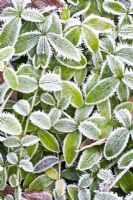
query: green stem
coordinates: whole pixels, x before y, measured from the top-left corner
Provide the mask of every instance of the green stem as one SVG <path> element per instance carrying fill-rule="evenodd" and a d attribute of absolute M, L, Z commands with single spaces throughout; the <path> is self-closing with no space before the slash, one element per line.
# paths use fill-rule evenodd
<path fill-rule="evenodd" d="M 38 88 L 34 93 L 34 94 L 31 105 L 30 111 L 27 118 L 24 131 L 23 132 L 21 135 L 21 139 L 22 138 L 26 135 L 29 123 L 30 119 L 30 116 L 34 107 L 37 95 L 38 91 Z M 20 149 L 19 159 L 20 161 L 23 155 L 23 146 L 21 146 Z M 19 178 L 19 183 L 21 183 L 20 170 L 18 166 L 17 174 L 18 180 Z"/>
<path fill-rule="evenodd" d="M 109 188 L 109 192 L 116 184 L 128 171 L 132 166 L 133 168 L 133 161 L 131 162 L 130 163 L 118 176 L 117 176 Z"/>
<path fill-rule="evenodd" d="M 4 101 L 0 108 L 0 113 L 2 113 L 7 103 L 11 96 L 13 92 L 13 90 L 11 90 Z"/>

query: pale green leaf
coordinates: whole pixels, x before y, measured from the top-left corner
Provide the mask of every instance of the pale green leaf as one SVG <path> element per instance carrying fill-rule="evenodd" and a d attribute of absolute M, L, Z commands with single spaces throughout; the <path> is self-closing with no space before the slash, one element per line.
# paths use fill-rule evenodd
<path fill-rule="evenodd" d="M 64 66 L 69 67 L 67 68 L 78 69 L 76 70 L 82 69 L 86 67 L 87 63 L 86 57 L 82 54 L 81 55 L 79 63 L 78 61 L 71 60 L 65 59 L 64 59 L 60 57 L 56 56 L 57 61 L 63 65 Z"/>
<path fill-rule="evenodd" d="M 6 48 L 1 48 L 0 51 L 0 61 L 2 62 L 9 61 L 12 57 L 14 54 L 14 48 L 12 47 L 4 47 Z"/>
<path fill-rule="evenodd" d="M 89 189 L 81 189 L 78 193 L 78 198 L 81 200 L 91 200 L 91 197 Z"/>
<path fill-rule="evenodd" d="M 21 115 L 23 116 L 27 116 L 29 114 L 30 110 L 30 105 L 28 101 L 26 100 L 22 100 L 24 99 L 20 100 L 13 106 L 13 108 L 15 111 L 16 112 Z"/>
<path fill-rule="evenodd" d="M 21 19 L 16 17 L 16 18 L 12 20 L 5 24 L 5 25 L 0 36 L 0 46 L 3 47 L 10 46 L 14 46 L 17 41 L 20 31 L 22 25 L 21 20 Z"/>
<path fill-rule="evenodd" d="M 40 80 L 39 85 L 41 89 L 48 91 L 55 91 L 53 92 L 60 91 L 62 88 L 62 82 L 59 75 L 55 74 L 49 74 L 51 73 L 43 75 L 41 79 Z"/>
<path fill-rule="evenodd" d="M 15 71 L 11 68 L 6 68 L 4 71 L 3 75 L 4 79 L 8 86 L 10 88 L 14 90 L 17 90 L 18 86 L 19 88 L 19 83 L 18 78 Z"/>
<path fill-rule="evenodd" d="M 16 153 L 12 152 L 11 152 L 7 154 L 7 160 L 10 164 L 14 165 L 18 163 L 18 157 Z"/>
<path fill-rule="evenodd" d="M 84 121 L 80 123 L 78 127 L 79 131 L 86 137 L 90 139 L 97 140 L 99 139 L 100 135 L 100 131 L 94 123 L 88 121 Z"/>
<path fill-rule="evenodd" d="M 20 55 L 26 53 L 30 50 L 37 44 L 41 33 L 36 31 L 32 32 L 27 32 L 19 36 L 18 40 L 15 46 L 16 54 L 16 55 Z"/>
<path fill-rule="evenodd" d="M 53 126 L 58 122 L 60 117 L 61 117 L 61 111 L 59 109 L 55 108 L 51 109 L 51 111 L 49 113 L 49 117 L 51 122 L 51 126 Z"/>
<path fill-rule="evenodd" d="M 133 73 L 129 72 L 131 73 L 127 72 L 129 73 L 125 73 L 123 79 L 122 80 L 125 84 L 126 85 L 130 88 L 133 89 Z"/>
<path fill-rule="evenodd" d="M 81 39 L 81 30 L 80 26 L 77 26 L 73 27 L 65 33 L 65 37 L 70 41 L 76 46 L 79 46 L 80 45 L 82 40 Z"/>
<path fill-rule="evenodd" d="M 34 92 L 37 88 L 38 87 L 36 79 L 31 77 L 27 75 L 18 75 L 19 84 L 19 88 L 18 86 L 17 91 L 28 94 L 29 93 L 30 93 Z"/>
<path fill-rule="evenodd" d="M 94 200 L 106 200 L 104 199 L 111 200 L 122 200 L 121 197 L 119 197 L 115 194 L 108 192 L 99 192 L 95 195 Z"/>
<path fill-rule="evenodd" d="M 87 188 L 92 184 L 93 180 L 94 179 L 90 176 L 91 175 L 86 173 L 81 176 L 80 177 L 80 178 L 78 182 L 79 187 L 83 188 Z"/>
<path fill-rule="evenodd" d="M 20 135 L 22 131 L 22 128 L 20 123 L 17 118 L 13 115 L 9 113 L 1 113 L 0 116 L 0 130 L 5 133 L 11 135 Z"/>
<path fill-rule="evenodd" d="M 29 160 L 22 159 L 21 161 L 20 159 L 19 166 L 19 167 L 23 169 L 24 171 L 29 172 L 33 172 L 33 168 L 34 170 L 33 165 Z"/>
<path fill-rule="evenodd" d="M 79 200 L 78 197 L 78 187 L 75 185 L 68 185 L 67 188 L 68 193 L 72 200 Z"/>
<path fill-rule="evenodd" d="M 63 37 L 54 33 L 48 33 L 47 37 L 50 43 L 53 47 L 57 53 L 59 57 L 61 56 L 65 58 L 74 60 L 75 61 L 80 61 L 80 54 L 78 50 L 70 41 Z"/>
<path fill-rule="evenodd" d="M 107 119 L 109 119 L 107 120 L 111 119 L 111 103 L 109 99 L 105 100 L 107 101 L 104 101 L 101 103 L 97 105 L 98 109 L 99 110 L 101 115 Z"/>
<path fill-rule="evenodd" d="M 57 131 L 65 133 L 71 132 L 75 131 L 78 127 L 77 128 L 77 123 L 72 119 L 63 118 L 61 119 L 56 123 L 54 127 Z"/>
<path fill-rule="evenodd" d="M 39 128 L 43 130 L 48 129 L 50 129 L 51 125 L 50 119 L 48 115 L 45 113 L 40 111 L 36 111 L 32 113 L 31 112 L 30 118 L 31 122 L 35 125 L 39 127 Z"/>
<path fill-rule="evenodd" d="M 7 137 L 4 141 L 4 145 L 9 148 L 12 148 L 21 146 L 21 142 L 19 138 L 14 136 L 9 136 L 11 137 Z"/>
<path fill-rule="evenodd" d="M 45 19 L 43 15 L 44 14 L 42 14 L 36 9 L 28 9 L 30 8 L 26 9 L 21 13 L 21 16 L 24 20 L 34 22 L 43 22 Z"/>
<path fill-rule="evenodd" d="M 22 145 L 26 147 L 31 146 L 39 142 L 41 140 L 36 136 L 32 135 L 28 135 L 24 137 L 23 137 L 21 141 Z"/>
<path fill-rule="evenodd" d="M 121 169 L 125 169 L 133 160 L 133 150 L 132 150 L 128 151 L 128 152 L 123 154 L 122 156 L 118 161 L 118 167 Z"/>
<path fill-rule="evenodd" d="M 75 119 L 77 123 L 79 123 L 87 119 L 88 118 L 90 117 L 88 116 L 92 113 L 94 106 L 92 105 L 82 105 L 84 106 L 80 109 L 76 109 L 75 115 Z"/>
<path fill-rule="evenodd" d="M 106 159 L 109 160 L 110 160 L 117 157 L 117 156 L 121 154 L 127 145 L 130 135 L 130 131 L 126 128 L 121 128 L 114 130 L 109 136 L 105 145 L 104 150 L 104 154 Z"/>
<path fill-rule="evenodd" d="M 99 162 L 102 157 L 101 150 L 99 147 L 92 147 L 88 149 L 83 152 L 80 158 L 78 165 L 78 169 L 82 171 L 89 169 L 91 169 L 95 164 Z"/>
<path fill-rule="evenodd" d="M 120 45 L 120 47 L 119 45 L 117 49 L 116 47 L 115 55 L 118 56 L 119 60 L 120 58 L 121 60 L 129 65 L 133 65 L 133 56 L 132 58 L 133 51 L 133 47 L 132 46 L 124 45 Z"/>
<path fill-rule="evenodd" d="M 119 84 L 119 80 L 118 79 L 114 77 L 109 77 L 111 78 L 106 78 L 101 81 L 93 88 L 91 90 L 88 94 L 86 99 L 86 103 L 88 104 L 92 104 L 99 103 L 106 100 L 113 95 L 117 88 Z"/>
<path fill-rule="evenodd" d="M 130 111 L 126 109 L 120 109 L 122 110 L 115 111 L 115 116 L 118 121 L 124 126 L 128 128 L 130 128 L 132 124 L 132 116 Z"/>
<path fill-rule="evenodd" d="M 46 104 L 54 106 L 55 105 L 55 101 L 52 95 L 48 93 L 43 93 L 41 96 L 41 101 Z"/>

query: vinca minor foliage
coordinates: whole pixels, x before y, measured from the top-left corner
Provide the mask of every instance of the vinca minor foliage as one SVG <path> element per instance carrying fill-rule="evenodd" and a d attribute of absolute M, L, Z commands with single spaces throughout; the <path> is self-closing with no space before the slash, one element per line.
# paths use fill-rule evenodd
<path fill-rule="evenodd" d="M 68 0 L 63 2 L 58 0 L 49 1 L 41 0 L 11 0 L 7 6 L 1 7 L 1 13 L 0 17 L 2 24 L 0 31 L 0 74 L 1 78 L 0 93 L 0 195 L 2 199 L 7 200 L 37 199 L 74 200 L 133 200 L 133 79 L 133 1 L 111 0 Z"/>

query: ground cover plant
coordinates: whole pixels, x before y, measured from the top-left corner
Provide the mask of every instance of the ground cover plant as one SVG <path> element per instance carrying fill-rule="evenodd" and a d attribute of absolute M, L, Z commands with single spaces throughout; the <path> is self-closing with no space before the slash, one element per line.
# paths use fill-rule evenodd
<path fill-rule="evenodd" d="M 133 2 L 124 0 L 69 0 L 65 1 L 53 0 L 1 0 L 0 5 L 1 13 L 0 18 L 1 22 L 0 37 L 0 159 L 0 198 L 6 200 L 66 200 L 133 200 L 133 120 L 133 21 L 132 17 L 133 13 Z"/>

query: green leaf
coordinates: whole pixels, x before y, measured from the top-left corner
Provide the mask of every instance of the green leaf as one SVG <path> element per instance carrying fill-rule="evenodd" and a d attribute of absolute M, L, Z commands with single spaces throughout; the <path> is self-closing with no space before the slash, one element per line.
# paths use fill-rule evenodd
<path fill-rule="evenodd" d="M 34 111 L 36 112 L 32 112 L 30 116 L 30 119 L 33 124 L 37 126 L 41 129 L 43 130 L 48 129 L 46 130 L 50 129 L 51 125 L 50 118 L 49 117 L 46 113 L 39 111 Z"/>
<path fill-rule="evenodd" d="M 57 131 L 65 133 L 72 132 L 76 130 L 77 128 L 77 123 L 72 119 L 63 118 L 61 119 L 56 123 L 54 127 Z"/>
<path fill-rule="evenodd" d="M 22 132 L 22 128 L 20 123 L 16 117 L 12 114 L 8 113 L 1 113 L 0 116 L 0 130 L 5 133 L 11 135 L 20 135 Z"/>
<path fill-rule="evenodd" d="M 75 160 L 78 154 L 77 151 L 78 150 L 81 143 L 81 141 L 82 137 L 80 133 L 76 131 L 77 132 L 70 133 L 67 135 L 64 141 L 63 150 L 64 155 L 67 166 L 71 166 Z"/>
<path fill-rule="evenodd" d="M 99 41 L 97 33 L 90 27 L 89 27 L 86 25 L 82 25 L 82 31 L 84 42 L 88 49 L 92 52 L 96 52 L 98 49 L 99 45 Z"/>
<path fill-rule="evenodd" d="M 82 171 L 89 169 L 91 169 L 95 164 L 99 162 L 102 157 L 101 150 L 99 147 L 92 147 L 88 149 L 83 152 L 80 158 L 78 166 L 78 169 Z"/>
<path fill-rule="evenodd" d="M 39 139 L 40 137 L 41 142 L 45 148 L 49 150 L 50 151 L 59 153 L 60 149 L 59 151 L 59 145 L 57 140 L 54 135 L 53 135 L 49 132 L 45 130 L 46 131 L 39 131 L 38 133 Z"/>
<path fill-rule="evenodd" d="M 133 73 L 129 72 L 131 73 L 125 73 L 123 79 L 122 80 L 125 84 L 126 85 L 130 88 L 133 89 Z"/>
<path fill-rule="evenodd" d="M 24 137 L 23 137 L 21 141 L 23 147 L 24 146 L 26 147 L 31 146 L 39 142 L 40 141 L 38 137 L 33 135 L 28 135 Z"/>
<path fill-rule="evenodd" d="M 41 89 L 48 91 L 55 91 L 53 92 L 60 91 L 62 88 L 62 82 L 59 75 L 55 74 L 45 74 L 45 76 L 44 74 L 40 80 L 39 85 Z"/>
<path fill-rule="evenodd" d="M 64 81 L 63 83 L 63 87 L 62 92 L 64 96 L 70 94 L 71 96 L 71 102 L 72 106 L 78 108 L 82 107 L 83 103 L 83 99 L 82 94 L 79 88 L 72 82 L 68 81 Z"/>
<path fill-rule="evenodd" d="M 91 15 L 87 17 L 83 22 L 83 24 L 84 24 L 96 30 L 97 31 L 101 32 L 105 32 L 109 30 L 114 28 L 114 24 L 113 21 L 110 20 L 103 17 L 102 17 L 95 15 Z"/>
<path fill-rule="evenodd" d="M 10 60 L 14 54 L 14 48 L 12 47 L 4 47 L 6 48 L 1 48 L 0 51 L 0 60 L 1 62 L 5 62 Z"/>
<path fill-rule="evenodd" d="M 73 27 L 65 33 L 65 37 L 70 41 L 76 46 L 79 46 L 81 43 L 81 30 L 80 26 L 75 26 Z"/>
<path fill-rule="evenodd" d="M 68 185 L 67 188 L 68 193 L 72 200 L 79 200 L 78 197 L 78 187 L 75 185 Z"/>
<path fill-rule="evenodd" d="M 110 69 L 114 75 L 118 77 L 118 78 L 122 78 L 123 77 L 124 69 L 125 68 L 123 62 L 118 59 L 117 57 L 111 55 L 107 57 L 109 68 L 110 66 Z"/>
<path fill-rule="evenodd" d="M 86 99 L 86 103 L 89 104 L 94 104 L 99 103 L 106 100 L 113 95 L 117 88 L 119 84 L 119 80 L 118 79 L 114 77 L 109 77 L 111 78 L 106 78 L 102 80 L 93 88 L 91 90 L 88 94 Z"/>
<path fill-rule="evenodd" d="M 133 150 L 131 150 L 126 153 L 122 155 L 122 156 L 118 161 L 118 168 L 123 169 L 125 169 L 133 160 Z"/>
<path fill-rule="evenodd" d="M 53 47 L 57 53 L 59 57 L 61 56 L 65 58 L 74 60 L 75 61 L 80 61 L 80 54 L 78 50 L 70 41 L 63 37 L 54 33 L 48 33 L 47 37 L 50 43 Z"/>
<path fill-rule="evenodd" d="M 107 100 L 97 105 L 99 111 L 101 115 L 107 119 L 107 120 L 111 119 L 111 103 L 109 99 L 107 99 Z"/>
<path fill-rule="evenodd" d="M 38 42 L 37 47 L 37 54 L 39 59 L 40 57 L 40 64 L 42 68 L 47 68 L 49 64 L 52 53 L 52 51 L 49 43 L 46 37 L 42 36 L 41 36 Z M 41 57 L 43 58 L 41 63 Z"/>
<path fill-rule="evenodd" d="M 47 175 L 40 175 L 42 176 L 38 176 L 35 180 L 33 180 L 29 187 L 30 190 L 35 191 L 46 190 L 46 188 L 48 188 L 53 182 L 52 178 L 51 180 Z"/>
<path fill-rule="evenodd" d="M 36 31 L 32 32 L 28 32 L 23 34 L 19 36 L 18 40 L 15 46 L 16 54 L 17 55 L 21 55 L 28 52 L 30 50 L 37 44 L 41 33 Z"/>
<path fill-rule="evenodd" d="M 108 192 L 98 192 L 95 196 L 94 200 L 106 200 L 104 199 L 111 200 L 121 200 L 121 197 L 119 197 L 115 194 Z"/>
<path fill-rule="evenodd" d="M 39 173 L 43 172 L 48 169 L 50 168 L 59 162 L 58 158 L 54 156 L 49 156 L 45 157 L 36 164 L 34 168 L 34 173 Z"/>
<path fill-rule="evenodd" d="M 133 53 L 133 47 L 132 46 L 124 45 L 120 45 L 120 47 L 119 45 L 117 49 L 116 47 L 115 55 L 124 62 L 127 63 L 127 64 L 132 66 L 133 64 L 133 57 L 131 56 Z"/>
<path fill-rule="evenodd" d="M 118 182 L 121 188 L 124 192 L 125 193 L 129 194 L 129 193 L 133 191 L 133 185 L 129 183 L 132 183 L 133 181 L 133 173 L 130 171 L 128 171 L 128 172 L 123 175 L 123 177 L 118 181 L 120 182 Z M 133 200 L 132 197 L 133 199 L 133 196 L 128 195 L 128 196 L 125 200 Z M 121 170 L 116 169 L 115 172 L 117 176 L 119 175 L 119 171 Z"/>
<path fill-rule="evenodd" d="M 10 88 L 14 90 L 17 90 L 18 86 L 19 88 L 19 83 L 18 78 L 15 71 L 11 68 L 6 68 L 4 71 L 3 76 L 5 81 L 9 87 Z"/>
<path fill-rule="evenodd" d="M 24 10 L 21 14 L 21 16 L 24 20 L 34 22 L 43 22 L 45 19 L 43 15 L 44 14 L 41 14 L 38 10 L 34 9 L 28 9 Z"/>
<path fill-rule="evenodd" d="M 17 41 L 20 31 L 22 25 L 21 20 L 20 18 L 15 18 L 13 19 L 6 24 L 5 25 L 0 36 L 0 46 L 3 47 L 10 46 L 14 46 Z"/>
<path fill-rule="evenodd" d="M 60 57 L 56 56 L 55 56 L 58 62 L 62 64 L 64 66 L 69 67 L 67 68 L 78 69 L 76 70 L 82 69 L 86 67 L 87 63 L 86 57 L 82 54 L 81 55 L 79 63 L 78 61 L 70 60 L 64 58 L 64 59 Z"/>
<path fill-rule="evenodd" d="M 126 109 L 120 109 L 122 110 L 115 111 L 115 116 L 118 121 L 124 126 L 128 128 L 130 128 L 132 124 L 132 116 L 130 111 Z"/>
<path fill-rule="evenodd" d="M 109 135 L 109 136 L 105 145 L 104 150 L 104 154 L 106 159 L 109 160 L 110 160 L 117 157 L 117 156 L 121 154 L 127 145 L 130 135 L 130 131 L 126 128 L 119 128 L 115 130 Z"/>
<path fill-rule="evenodd" d="M 41 96 L 41 101 L 46 104 L 54 106 L 55 105 L 55 101 L 52 95 L 48 93 L 43 93 Z"/>
<path fill-rule="evenodd" d="M 30 110 L 30 105 L 28 101 L 26 100 L 22 100 L 24 99 L 20 100 L 13 106 L 13 108 L 15 111 L 16 112 L 21 115 L 23 116 L 27 116 L 29 114 Z"/>
<path fill-rule="evenodd" d="M 121 3 L 119 2 L 117 2 L 113 0 L 108 0 L 104 2 L 103 5 L 103 9 L 108 13 L 110 13 L 114 15 L 126 15 L 127 11 L 126 7 Z"/>
<path fill-rule="evenodd" d="M 100 131 L 94 123 L 88 121 L 84 121 L 80 123 L 78 127 L 79 131 L 86 137 L 90 139 L 97 140 L 99 139 L 100 135 Z"/>
<path fill-rule="evenodd" d="M 18 75 L 19 84 L 19 88 L 18 86 L 17 91 L 27 94 L 34 92 L 38 87 L 37 82 L 35 78 L 31 78 L 30 76 L 26 75 Z"/>
<path fill-rule="evenodd" d="M 84 83 L 87 73 L 87 69 L 85 68 L 84 68 L 80 70 L 76 70 L 74 77 L 75 82 L 80 86 L 82 86 L 83 82 Z"/>

